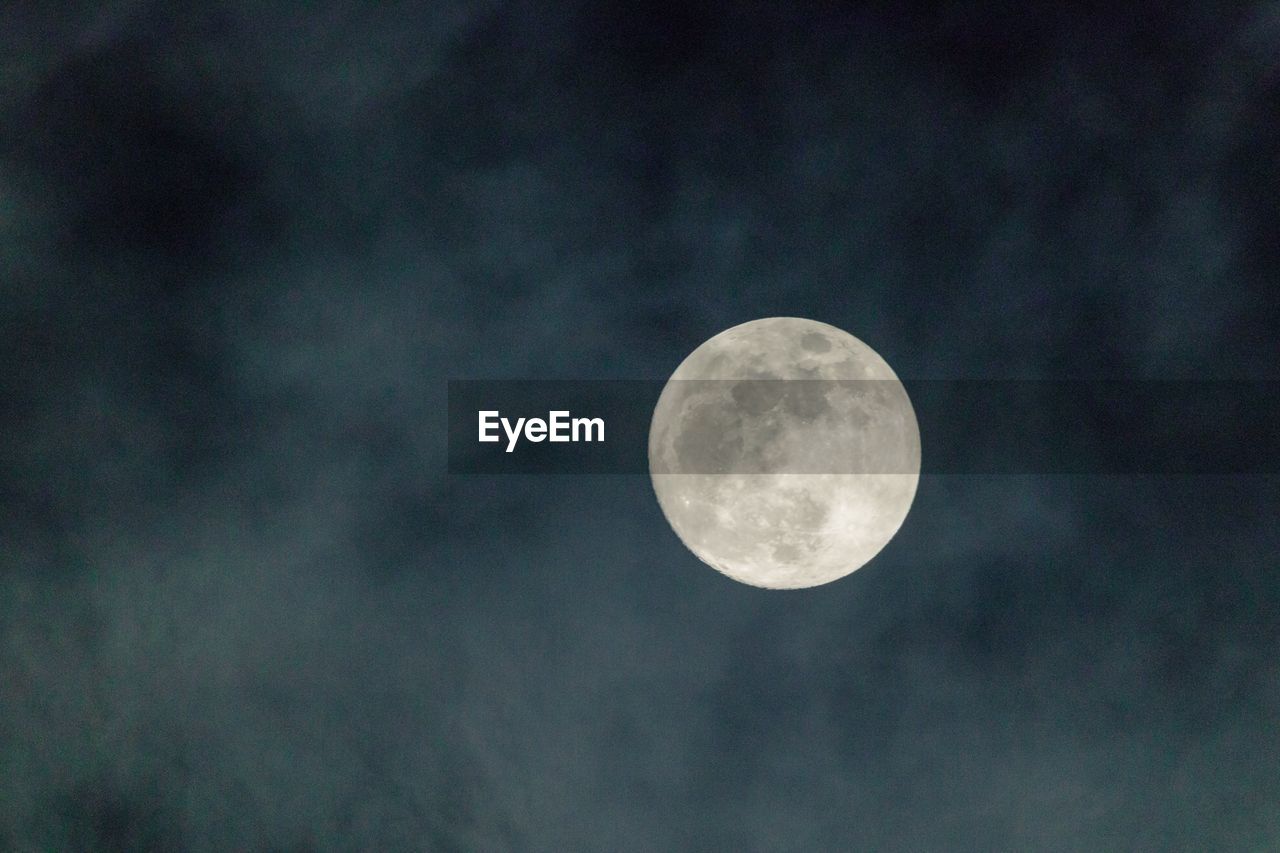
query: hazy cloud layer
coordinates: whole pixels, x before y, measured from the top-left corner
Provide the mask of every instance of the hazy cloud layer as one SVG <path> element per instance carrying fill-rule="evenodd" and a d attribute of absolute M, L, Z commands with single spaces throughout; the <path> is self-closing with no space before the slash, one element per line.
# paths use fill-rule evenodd
<path fill-rule="evenodd" d="M 907 377 L 1274 376 L 1280 315 L 1280 93 L 1278 5 L 1031 11 L 1012 4 L 949 4 L 933 11 L 826 4 L 803 11 L 705 5 L 352 4 L 179 6 L 145 3 L 5 5 L 0 16 L 0 250 L 0 847 L 19 849 L 821 850 L 826 849 L 1269 849 L 1280 843 L 1280 668 L 1276 478 L 940 477 L 926 480 L 901 536 L 870 566 L 832 587 L 781 595 L 738 586 L 700 565 L 674 540 L 644 478 L 446 478 L 443 404 L 447 377 L 663 377 L 699 342 L 731 324 L 772 313 L 815 317 L 858 334 Z"/>

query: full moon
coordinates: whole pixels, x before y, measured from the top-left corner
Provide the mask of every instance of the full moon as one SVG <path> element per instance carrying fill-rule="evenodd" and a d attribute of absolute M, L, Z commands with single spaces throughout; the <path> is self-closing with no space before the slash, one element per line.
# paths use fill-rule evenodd
<path fill-rule="evenodd" d="M 875 557 L 898 532 L 915 497 L 920 472 L 920 436 L 915 414 L 902 383 L 883 358 L 863 342 L 841 329 L 809 319 L 777 317 L 757 320 L 728 329 L 703 343 L 680 364 L 660 394 L 650 425 L 648 454 L 651 479 L 661 509 L 679 538 L 699 559 L 735 580 L 758 587 L 780 589 L 818 586 L 848 575 Z"/>

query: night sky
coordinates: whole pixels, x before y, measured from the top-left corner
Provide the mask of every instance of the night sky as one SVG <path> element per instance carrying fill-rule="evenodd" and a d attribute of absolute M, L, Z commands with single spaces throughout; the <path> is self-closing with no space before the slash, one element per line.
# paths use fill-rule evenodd
<path fill-rule="evenodd" d="M 900 535 L 869 565 L 829 587 L 772 593 L 735 583 L 695 560 L 669 529 L 645 475 L 447 475 L 447 379 L 663 379 L 702 341 L 736 323 L 771 315 L 807 316 L 849 330 L 910 379 L 1277 378 L 1280 361 L 1280 4 L 791 3 L 605 2 L 38 3 L 0 2 L 0 850 L 775 851 L 1278 850 L 1280 836 L 1280 476 L 927 475 Z"/>

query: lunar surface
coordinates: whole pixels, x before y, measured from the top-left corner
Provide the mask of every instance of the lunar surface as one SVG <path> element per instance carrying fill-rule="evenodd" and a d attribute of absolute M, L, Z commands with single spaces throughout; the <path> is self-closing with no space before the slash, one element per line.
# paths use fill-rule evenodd
<path fill-rule="evenodd" d="M 902 525 L 916 494 L 920 467 L 920 437 L 916 417 L 903 385 L 888 364 L 866 344 L 836 327 L 807 319 L 779 317 L 752 321 L 724 331 L 699 346 L 680 365 L 665 386 L 654 411 L 649 434 L 649 467 L 658 502 L 678 537 L 698 558 L 737 581 L 765 588 L 804 588 L 832 582 L 863 566 L 885 547 Z"/>

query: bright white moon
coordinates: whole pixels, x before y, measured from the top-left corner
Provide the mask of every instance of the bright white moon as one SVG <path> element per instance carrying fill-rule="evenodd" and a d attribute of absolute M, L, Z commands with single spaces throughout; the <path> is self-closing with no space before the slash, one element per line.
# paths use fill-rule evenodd
<path fill-rule="evenodd" d="M 737 581 L 765 588 L 803 588 L 829 583 L 858 569 L 880 552 L 901 527 L 916 494 L 920 467 L 920 438 L 916 417 L 903 385 L 888 364 L 864 342 L 833 326 L 807 319 L 779 317 L 753 321 L 728 329 L 702 344 L 682 362 L 665 386 L 654 411 L 649 434 L 649 467 L 659 505 L 680 539 L 698 558 Z"/>

